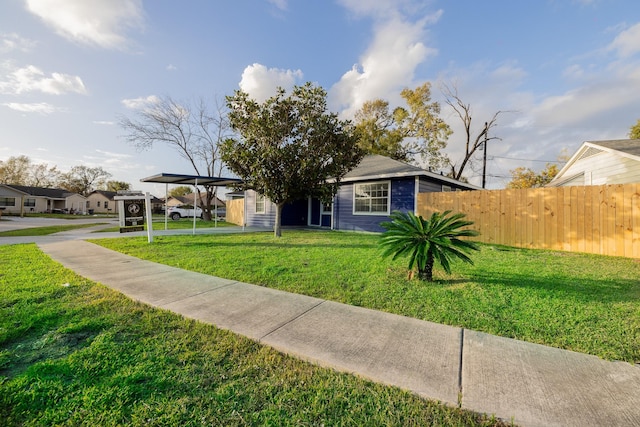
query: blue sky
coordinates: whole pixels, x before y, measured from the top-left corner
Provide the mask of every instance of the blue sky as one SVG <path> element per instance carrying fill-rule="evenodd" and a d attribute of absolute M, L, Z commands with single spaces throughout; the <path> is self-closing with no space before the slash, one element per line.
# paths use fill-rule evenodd
<path fill-rule="evenodd" d="M 640 117 L 640 4 L 635 0 L 545 0 L 529 1 L 495 0 L 418 1 L 408 0 L 236 0 L 232 1 L 106 0 L 7 0 L 0 2 L 0 160 L 27 154 L 36 163 L 47 163 L 65 171 L 74 165 L 101 166 L 113 175 L 112 179 L 129 182 L 136 188 L 162 195 L 165 189 L 138 182 L 141 178 L 162 172 L 193 173 L 189 165 L 171 149 L 161 145 L 140 153 L 124 141 L 117 119 L 161 95 L 183 100 L 222 98 L 241 88 L 260 100 L 273 94 L 275 87 L 314 82 L 327 89 L 330 109 L 349 119 L 365 100 L 381 98 L 399 106 L 401 89 L 432 82 L 432 99 L 442 102 L 441 84 L 455 85 L 462 100 L 471 105 L 476 130 L 497 111 L 503 111 L 493 132 L 502 139 L 489 144 L 488 187 L 501 188 L 508 182 L 509 170 L 522 165 L 538 170 L 564 150 L 573 153 L 583 141 L 626 138 L 630 128 Z M 454 161 L 461 155 L 463 136 L 459 121 L 443 104 L 442 116 L 454 130 L 446 151 Z M 480 183 L 479 175 L 469 171 L 471 182 Z"/>

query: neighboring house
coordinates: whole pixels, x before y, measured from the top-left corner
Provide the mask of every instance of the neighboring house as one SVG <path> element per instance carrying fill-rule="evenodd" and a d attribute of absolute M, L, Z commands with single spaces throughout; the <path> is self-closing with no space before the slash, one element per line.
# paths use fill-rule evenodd
<path fill-rule="evenodd" d="M 88 195 L 88 209 L 91 209 L 91 213 L 118 213 L 118 200 L 114 199 L 115 196 L 118 196 L 118 192 L 102 190 L 95 190 Z M 151 208 L 153 213 L 162 213 L 164 208 L 164 201 L 154 196 L 150 195 Z M 145 196 L 141 193 L 139 193 L 142 200 Z"/>
<path fill-rule="evenodd" d="M 635 183 L 640 183 L 640 139 L 626 139 L 622 140 L 588 141 L 583 144 L 547 186 L 552 187 Z"/>
<path fill-rule="evenodd" d="M 232 192 L 227 192 L 225 195 L 225 199 L 226 201 L 233 200 L 244 199 L 244 192 L 240 191 L 230 191 Z"/>
<path fill-rule="evenodd" d="M 282 218 L 282 226 L 312 226 L 325 227 L 339 230 L 379 232 L 384 230 L 379 223 L 389 221 L 389 214 L 395 210 L 416 212 L 417 193 L 447 191 L 476 190 L 480 188 L 423 169 L 409 164 L 378 155 L 367 155 L 359 165 L 347 174 L 341 181 L 339 189 L 331 204 L 323 204 L 317 199 L 312 198 L 291 203 L 283 207 Z M 253 191 L 247 191 L 245 200 L 246 206 L 246 224 L 250 226 L 272 227 L 274 223 L 276 205 Z"/>
<path fill-rule="evenodd" d="M 95 190 L 88 195 L 88 200 L 89 204 L 88 208 L 91 213 L 100 213 L 105 214 L 118 212 L 118 205 L 117 201 L 113 198 L 119 194 L 115 191 Z"/>
<path fill-rule="evenodd" d="M 84 196 L 61 189 L 56 189 L 4 184 L 0 184 L 0 208 L 3 208 L 4 213 L 16 214 L 33 213 L 52 213 L 56 212 L 75 213 L 86 213 L 87 205 L 87 200 Z"/>
<path fill-rule="evenodd" d="M 167 203 L 169 207 L 173 206 L 177 206 L 183 204 L 194 205 L 194 199 L 197 198 L 197 193 L 191 193 L 183 196 L 169 196 Z M 212 202 L 211 208 L 217 205 L 219 209 L 220 208 L 224 208 L 225 204 L 223 201 L 216 197 Z M 199 207 L 201 204 L 198 198 L 197 203 Z M 204 201 L 205 195 L 203 192 L 202 198 Z"/>

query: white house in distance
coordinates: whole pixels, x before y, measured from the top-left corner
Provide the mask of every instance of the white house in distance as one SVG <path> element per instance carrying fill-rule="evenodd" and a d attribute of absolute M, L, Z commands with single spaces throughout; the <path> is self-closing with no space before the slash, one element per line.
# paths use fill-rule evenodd
<path fill-rule="evenodd" d="M 0 184 L 0 208 L 6 213 L 21 215 L 31 213 L 86 213 L 87 204 L 87 200 L 84 196 L 61 189 L 56 189 L 5 184 Z"/>
<path fill-rule="evenodd" d="M 622 140 L 586 141 L 582 145 L 555 177 L 547 186 L 551 187 L 619 184 L 634 183 L 640 183 L 640 139 L 624 139 Z"/>
<path fill-rule="evenodd" d="M 100 214 L 117 213 L 118 211 L 118 203 L 114 198 L 117 194 L 117 192 L 113 191 L 96 190 L 91 192 L 88 196 L 88 207 L 90 213 L 102 213 Z"/>

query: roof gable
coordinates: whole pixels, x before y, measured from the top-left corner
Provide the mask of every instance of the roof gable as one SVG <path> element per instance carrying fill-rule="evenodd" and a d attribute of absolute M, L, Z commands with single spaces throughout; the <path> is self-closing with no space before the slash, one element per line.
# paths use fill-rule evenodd
<path fill-rule="evenodd" d="M 613 153 L 623 157 L 629 158 L 640 162 L 640 139 L 626 139 L 622 140 L 585 141 L 558 173 L 554 179 L 547 185 L 553 186 L 572 178 L 574 177 L 564 177 L 575 163 L 581 160 L 604 152 Z"/>

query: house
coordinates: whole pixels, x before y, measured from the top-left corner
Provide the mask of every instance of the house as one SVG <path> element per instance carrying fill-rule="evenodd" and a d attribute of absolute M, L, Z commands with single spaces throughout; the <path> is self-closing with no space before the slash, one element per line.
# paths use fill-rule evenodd
<path fill-rule="evenodd" d="M 197 193 L 190 193 L 183 196 L 170 196 L 167 200 L 167 207 L 176 206 L 184 204 L 190 205 L 194 205 L 194 199 L 197 198 Z M 216 197 L 215 196 L 211 206 L 212 210 L 216 205 L 219 209 L 224 208 L 225 204 L 223 201 Z M 202 193 L 202 200 L 205 200 L 205 195 L 206 194 Z M 200 207 L 200 201 L 198 198 L 197 203 Z"/>
<path fill-rule="evenodd" d="M 379 155 L 369 155 L 364 157 L 358 166 L 345 175 L 335 196 L 332 203 L 322 203 L 317 199 L 299 200 L 284 206 L 282 213 L 282 226 L 313 226 L 330 228 L 338 230 L 379 232 L 384 230 L 379 224 L 388 220 L 392 211 L 416 211 L 417 193 L 448 191 L 475 190 L 479 188 L 409 164 Z M 247 191 L 245 200 L 246 208 L 246 224 L 250 226 L 272 227 L 274 223 L 276 206 L 268 200 L 253 191 Z"/>
<path fill-rule="evenodd" d="M 97 190 L 91 192 L 88 196 L 88 200 L 89 204 L 88 208 L 90 211 L 90 213 L 102 213 L 100 214 L 117 213 L 118 211 L 118 202 L 113 198 L 119 194 L 115 191 Z"/>
<path fill-rule="evenodd" d="M 625 139 L 621 140 L 586 141 L 582 145 L 547 186 L 552 187 L 636 183 L 640 183 L 640 139 Z"/>
<path fill-rule="evenodd" d="M 91 213 L 118 213 L 118 200 L 114 199 L 114 197 L 119 195 L 119 193 L 114 191 L 96 190 L 89 194 L 88 199 L 88 207 Z M 153 213 L 162 213 L 164 208 L 164 201 L 154 196 L 150 196 L 151 207 Z M 143 193 L 139 193 L 141 198 L 144 198 Z"/>
<path fill-rule="evenodd" d="M 75 213 L 86 213 L 87 207 L 87 199 L 83 196 L 79 194 L 70 192 L 68 190 L 5 184 L 0 184 L 0 209 L 4 208 L 4 213 L 14 214 L 35 213 L 54 213 L 58 212 Z"/>

